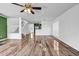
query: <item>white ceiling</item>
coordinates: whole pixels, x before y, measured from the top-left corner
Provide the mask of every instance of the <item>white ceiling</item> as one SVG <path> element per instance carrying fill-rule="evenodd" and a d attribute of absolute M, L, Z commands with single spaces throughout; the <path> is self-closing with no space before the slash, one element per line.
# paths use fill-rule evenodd
<path fill-rule="evenodd" d="M 24 8 L 8 3 L 0 3 L 0 13 L 1 13 L 9 17 L 22 17 L 22 18 L 31 22 L 39 22 L 43 20 L 47 20 L 48 21 L 53 20 L 57 17 L 65 12 L 72 7 L 76 5 L 76 3 L 35 3 L 34 5 L 34 3 L 31 5 L 35 6 L 39 6 L 43 8 L 41 9 L 43 10 L 39 11 L 34 10 L 35 12 L 34 16 L 33 14 L 29 14 L 24 12 L 23 13 L 19 12 Z M 23 3 L 22 2 L 22 4 L 23 4 Z"/>

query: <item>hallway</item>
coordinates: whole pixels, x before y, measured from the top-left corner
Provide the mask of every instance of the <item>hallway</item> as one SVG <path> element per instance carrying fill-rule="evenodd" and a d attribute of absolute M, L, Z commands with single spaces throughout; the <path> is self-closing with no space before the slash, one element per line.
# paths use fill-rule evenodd
<path fill-rule="evenodd" d="M 8 40 L 7 43 L 1 46 L 0 47 L 0 55 L 5 56 L 79 56 L 79 51 L 78 51 L 67 45 L 59 40 L 52 36 L 37 36 L 36 39 L 35 43 L 34 41 L 35 40 L 28 37 L 24 38 L 20 41 L 21 40 L 13 40 L 15 39 L 11 40 Z"/>

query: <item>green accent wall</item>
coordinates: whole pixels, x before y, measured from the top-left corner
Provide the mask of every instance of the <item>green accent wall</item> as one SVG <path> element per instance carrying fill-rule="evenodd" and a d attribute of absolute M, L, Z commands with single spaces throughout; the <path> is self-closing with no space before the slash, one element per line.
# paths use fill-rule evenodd
<path fill-rule="evenodd" d="M 2 39 L 7 38 L 7 18 L 0 16 L 0 41 L 2 41 Z"/>

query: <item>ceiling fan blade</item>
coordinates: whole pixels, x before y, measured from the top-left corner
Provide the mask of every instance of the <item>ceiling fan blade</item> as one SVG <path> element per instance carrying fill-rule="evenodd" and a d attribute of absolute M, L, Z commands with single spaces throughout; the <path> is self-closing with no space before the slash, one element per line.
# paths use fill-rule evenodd
<path fill-rule="evenodd" d="M 34 11 L 31 10 L 31 13 L 34 14 L 35 14 Z"/>
<path fill-rule="evenodd" d="M 17 3 L 11 3 L 18 6 L 24 7 L 24 6 Z"/>
<path fill-rule="evenodd" d="M 20 11 L 20 12 L 24 12 L 24 9 Z"/>
<path fill-rule="evenodd" d="M 41 10 L 43 8 L 39 7 L 32 7 L 32 9 Z"/>

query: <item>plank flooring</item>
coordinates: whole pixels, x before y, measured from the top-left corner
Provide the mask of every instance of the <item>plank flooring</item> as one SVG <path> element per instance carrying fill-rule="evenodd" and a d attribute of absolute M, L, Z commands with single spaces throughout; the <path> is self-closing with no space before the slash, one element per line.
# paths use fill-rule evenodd
<path fill-rule="evenodd" d="M 79 51 L 76 50 L 63 42 L 52 36 L 36 36 L 35 39 L 36 37 L 36 41 L 34 41 L 34 39 L 29 38 L 31 37 L 24 37 L 24 38 L 20 40 L 14 39 L 12 40 L 8 39 L 6 43 L 0 46 L 0 56 L 79 56 Z"/>

